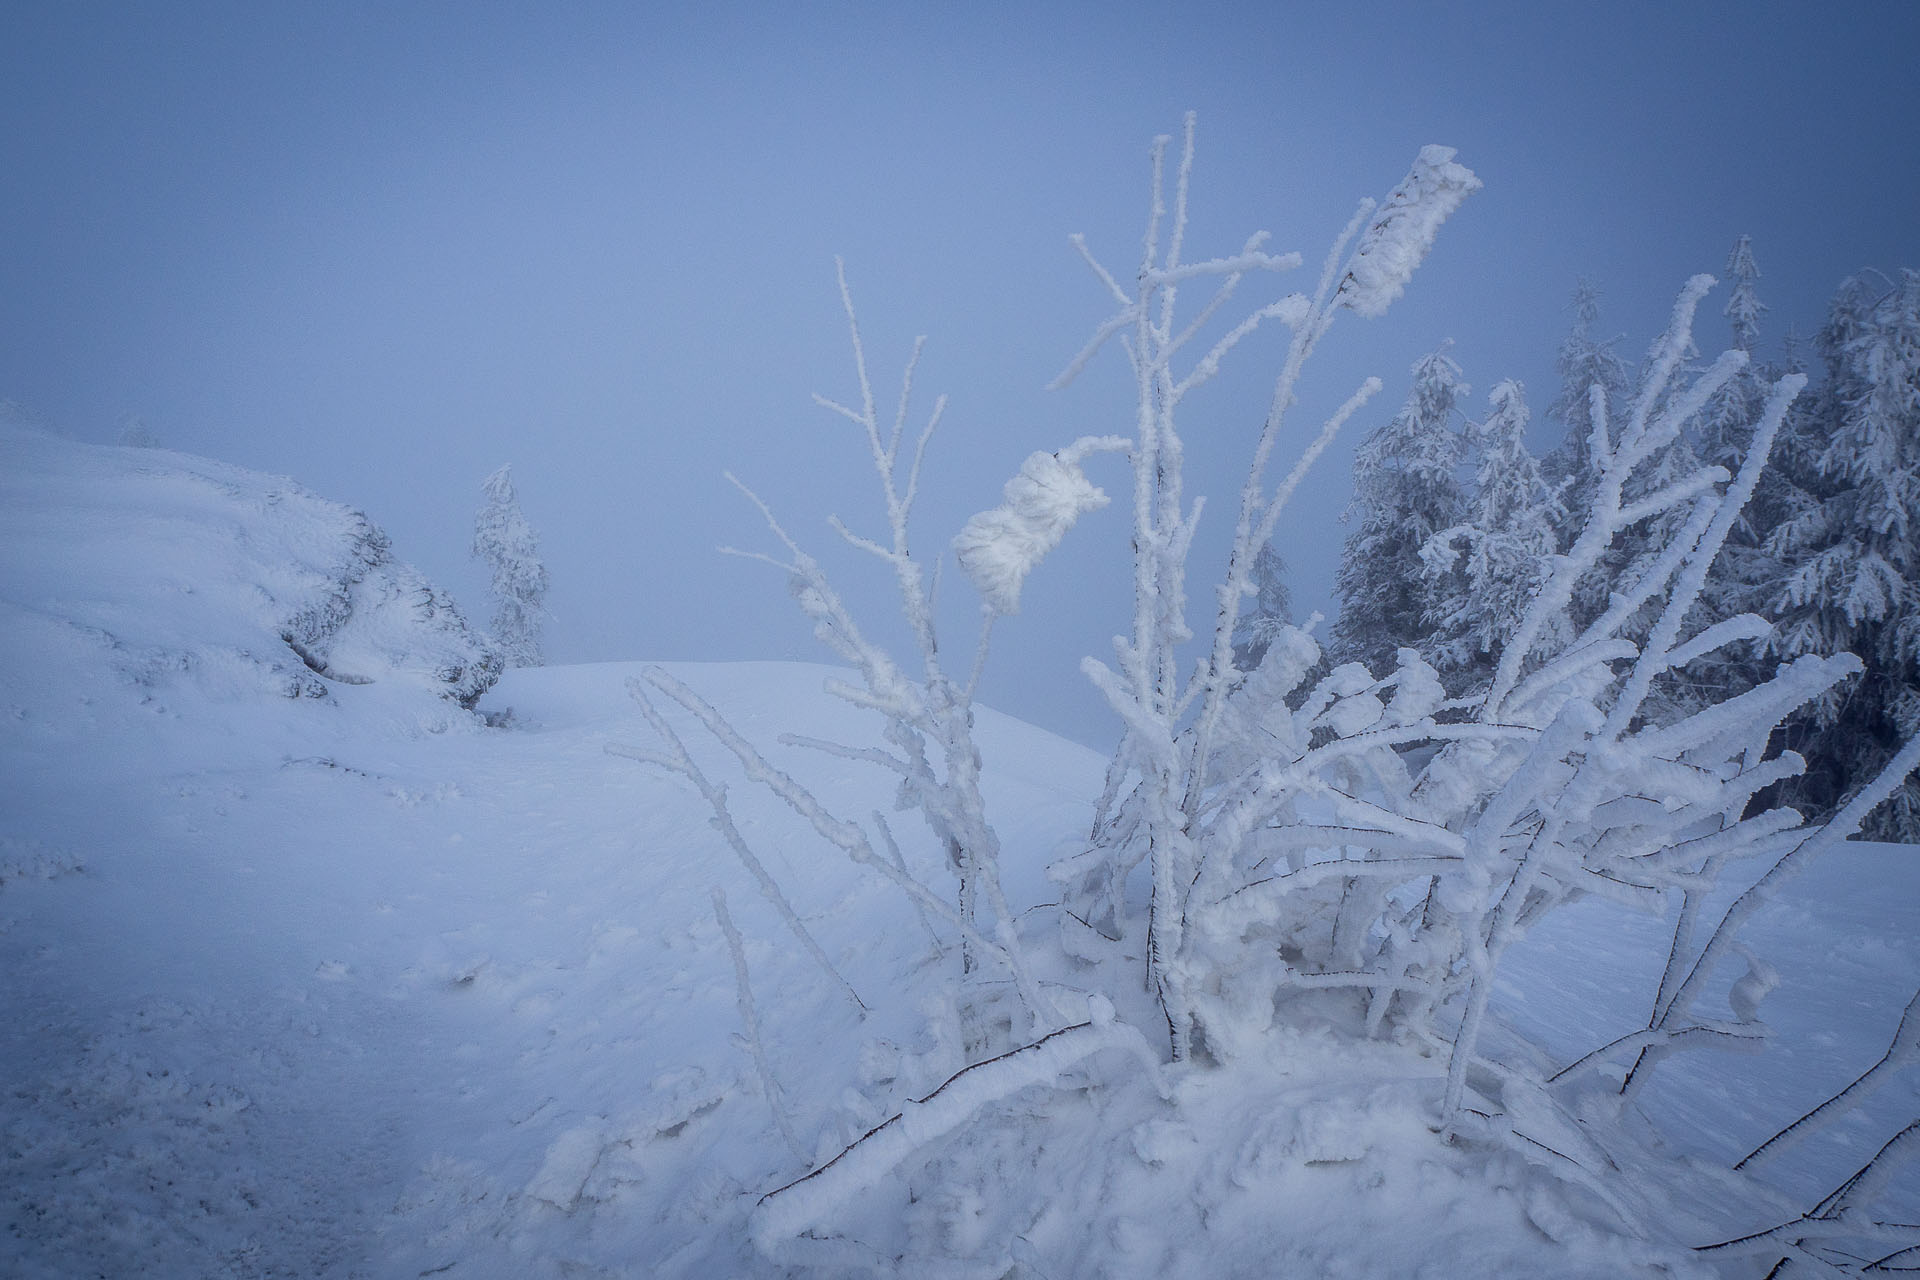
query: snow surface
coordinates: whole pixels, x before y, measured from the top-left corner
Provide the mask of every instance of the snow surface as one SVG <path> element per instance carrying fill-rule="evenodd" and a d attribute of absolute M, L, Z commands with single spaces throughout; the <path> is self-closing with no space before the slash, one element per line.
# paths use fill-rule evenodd
<path fill-rule="evenodd" d="M 1920 1105 L 1912 1071 L 1769 1176 L 1790 1198 L 1731 1204 L 1721 1168 L 1877 1060 L 1920 976 L 1920 849 L 1852 844 L 1805 875 L 1801 897 L 1769 907 L 1749 937 L 1784 979 L 1763 1009 L 1783 1041 L 1757 1057 L 1696 1054 L 1665 1061 L 1641 1101 L 1683 1161 L 1592 1191 L 1543 1177 L 1540 1164 L 1440 1142 L 1428 1126 L 1445 1067 L 1397 1044 L 1353 1049 L 1302 1025 L 1256 1089 L 1197 1068 L 1170 1077 L 1170 1104 L 1128 1052 L 1094 1052 L 1049 1086 L 967 1092 L 973 1118 L 895 1164 L 818 1235 L 755 1250 L 754 1206 L 965 1067 L 970 1033 L 944 996 L 958 957 L 939 953 L 910 905 L 744 782 L 677 707 L 667 713 L 705 769 L 733 784 L 735 821 L 871 1012 L 861 1019 L 796 948 L 686 781 L 606 750 L 657 745 L 624 688 L 637 663 L 509 671 L 479 705 L 496 727 L 461 709 L 434 672 L 451 634 L 367 591 L 335 628 L 366 633 L 348 681 L 321 678 L 280 642 L 281 612 L 355 536 L 343 510 L 264 477 L 152 450 L 86 448 L 34 433 L 5 433 L 0 483 L 0 1274 L 11 1276 L 715 1276 L 894 1271 L 907 1275 L 1590 1276 L 1715 1274 L 1681 1248 L 1606 1228 L 1605 1199 L 1659 1199 L 1646 1212 L 1690 1244 L 1774 1225 L 1829 1189 Z M 1658 975 L 1661 923 L 1582 905 L 1557 914 L 1504 967 L 1495 1009 L 1568 1060 L 1640 1024 Z M 977 727 L 1010 899 L 1051 930 L 1045 863 L 1080 846 L 1105 760 L 984 708 Z M 861 764 L 779 743 L 782 732 L 865 745 L 878 722 L 821 691 L 829 668 L 756 663 L 670 665 L 771 758 L 849 816 L 891 809 L 891 785 Z M 781 1141 L 741 1034 L 733 963 L 711 903 L 718 886 L 740 931 L 770 1065 L 811 1161 L 799 1163 Z M 932 842 L 900 820 L 904 857 L 938 884 Z M 1647 981 L 1626 990 L 1593 983 L 1644 950 Z M 1887 1208 L 1913 1222 L 1920 1200 L 1911 1165 Z"/>

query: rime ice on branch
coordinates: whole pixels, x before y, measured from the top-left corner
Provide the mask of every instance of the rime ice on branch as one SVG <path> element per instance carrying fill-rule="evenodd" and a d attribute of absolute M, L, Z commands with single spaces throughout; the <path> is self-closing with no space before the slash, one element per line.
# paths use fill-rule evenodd
<path fill-rule="evenodd" d="M 1174 1059 L 1187 1058 L 1195 1031 L 1194 986 L 1204 968 L 1186 934 L 1190 902 L 1214 855 L 1206 836 L 1211 760 L 1229 696 L 1243 675 L 1234 665 L 1233 644 L 1243 601 L 1253 591 L 1253 567 L 1295 488 L 1341 427 L 1380 387 L 1370 378 L 1323 424 L 1284 480 L 1268 493 L 1267 469 L 1304 364 L 1341 309 L 1379 316 L 1400 292 L 1432 244 L 1439 226 L 1480 183 L 1446 148 L 1428 147 L 1382 206 L 1364 202 L 1328 255 L 1313 296 L 1293 293 L 1252 310 L 1182 373 L 1175 369 L 1185 350 L 1252 273 L 1294 270 L 1301 256 L 1266 254 L 1264 231 L 1249 237 L 1238 254 L 1190 263 L 1183 258 L 1194 147 L 1194 118 L 1188 115 L 1169 217 L 1165 199 L 1166 137 L 1154 145 L 1150 211 L 1136 293 L 1128 293 L 1077 237 L 1074 244 L 1119 306 L 1055 384 L 1071 380 L 1106 341 L 1123 333 L 1137 397 L 1134 424 L 1134 616 L 1130 635 L 1115 639 L 1117 670 L 1090 657 L 1082 666 L 1120 718 L 1126 732 L 1109 777 L 1139 776 L 1120 813 L 1102 815 L 1095 839 L 1116 841 L 1107 858 L 1086 868 L 1076 889 L 1088 910 L 1111 917 L 1118 908 L 1120 882 L 1143 857 L 1152 868 L 1145 976 L 1165 1015 Z M 1225 355 L 1268 320 L 1277 320 L 1293 333 L 1242 493 L 1225 581 L 1220 584 L 1210 652 L 1190 677 L 1177 651 L 1193 635 L 1186 620 L 1186 561 L 1202 504 L 1184 499 L 1178 410 L 1187 395 L 1216 374 Z M 1213 289 L 1192 317 L 1176 325 L 1180 287 L 1189 280 Z"/>
<path fill-rule="evenodd" d="M 916 673 L 864 637 L 820 566 L 760 507 L 788 556 L 775 560 L 819 636 L 859 674 L 833 691 L 882 717 L 884 747 L 803 744 L 898 776 L 901 808 L 919 811 L 957 877 L 951 896 L 919 881 L 703 705 L 656 681 L 824 839 L 901 887 L 962 952 L 953 1002 L 986 1029 L 967 1048 L 973 1063 L 805 1177 L 762 1198 L 753 1226 L 761 1250 L 856 1244 L 831 1230 L 863 1189 L 1021 1090 L 1053 1082 L 1094 1048 L 1141 1046 L 1138 1035 L 1068 1023 L 1065 1010 L 1143 982 L 1177 1071 L 1270 1072 L 1277 1032 L 1298 1018 L 1354 1048 L 1370 1037 L 1409 1047 L 1434 1132 L 1500 1159 L 1555 1157 L 1554 1174 L 1591 1191 L 1633 1232 L 1640 1205 L 1607 1147 L 1630 1138 L 1596 1122 L 1666 1054 L 1699 1045 L 1761 1045 L 1772 970 L 1738 942 L 1740 924 L 1800 867 L 1847 836 L 1920 758 L 1916 740 L 1824 830 L 1803 832 L 1797 812 L 1755 803 L 1803 763 L 1766 750 L 1774 726 L 1860 668 L 1852 656 L 1802 655 L 1748 690 L 1682 709 L 1654 692 L 1669 673 L 1772 631 L 1751 613 L 1702 621 L 1696 608 L 1805 378 L 1788 375 L 1765 386 L 1731 475 L 1675 446 L 1749 361 L 1739 349 L 1691 371 L 1693 315 L 1713 280 L 1688 281 L 1635 389 L 1596 376 L 1578 402 L 1582 455 L 1552 490 L 1519 441 L 1526 414 L 1517 384 L 1500 383 L 1481 439 L 1483 504 L 1421 537 L 1430 564 L 1468 557 L 1458 588 L 1511 603 L 1518 615 L 1474 632 L 1458 590 L 1443 609 L 1451 638 L 1481 661 L 1471 695 L 1448 700 L 1435 657 L 1412 643 L 1329 666 L 1308 626 L 1271 625 L 1252 671 L 1237 666 L 1236 635 L 1267 544 L 1305 472 L 1381 385 L 1370 378 L 1312 432 L 1278 484 L 1267 473 L 1305 364 L 1339 312 L 1376 315 L 1399 294 L 1444 219 L 1480 183 L 1443 148 L 1429 148 L 1381 209 L 1365 201 L 1327 256 L 1314 288 L 1255 305 L 1236 322 L 1220 313 L 1245 282 L 1299 267 L 1300 255 L 1267 253 L 1262 232 L 1225 257 L 1184 258 L 1194 148 L 1191 116 L 1170 185 L 1167 138 L 1156 142 L 1144 254 L 1136 270 L 1116 275 L 1073 241 L 1116 307 L 1057 381 L 1068 382 L 1118 337 L 1136 393 L 1129 441 L 1101 437 L 1029 458 L 997 507 L 970 520 L 954 549 L 984 602 L 980 645 L 964 682 L 944 670 L 923 565 L 909 553 L 906 526 L 932 421 L 909 456 L 901 452 L 912 364 L 890 430 L 879 422 L 843 280 L 860 393 L 857 408 L 822 401 L 863 433 L 887 509 L 888 536 L 840 535 L 890 568 L 920 654 Z M 1132 470 L 1133 613 L 1108 662 L 1082 663 L 1123 727 L 1087 844 L 1048 870 L 1061 889 L 1053 951 L 1000 892 L 997 836 L 986 815 L 970 708 L 994 620 L 1018 607 L 1031 570 L 1080 516 L 1106 500 L 1080 467 L 1094 449 L 1125 448 Z M 1539 1050 L 1495 1031 L 1488 1004 L 1506 956 L 1547 913 L 1585 897 L 1671 918 L 1669 954 L 1645 1022 L 1549 1075 Z M 1237 507 L 1230 555 L 1197 656 L 1187 616 L 1187 563 L 1202 504 L 1183 493 L 1181 406 L 1243 341 L 1271 320 L 1291 335 Z M 1769 867 L 1710 932 L 1700 916 L 1717 882 L 1746 866 Z M 1901 1135 L 1848 1186 L 1864 1196 L 1918 1140 Z M 1743 956 L 1749 967 L 1721 1002 L 1723 961 Z M 1586 343 L 1581 367 L 1608 375 L 1605 344 Z M 1175 305 L 1189 283 L 1209 292 L 1189 316 Z M 1548 527 L 1561 500 L 1568 514 L 1556 542 Z M 1592 581 L 1591 609 L 1571 608 Z"/>
<path fill-rule="evenodd" d="M 1454 162 L 1455 149 L 1430 145 L 1422 149 L 1406 179 L 1390 194 L 1361 237 L 1351 263 L 1336 294 L 1335 303 L 1370 318 L 1380 317 L 1403 292 L 1413 273 L 1431 249 L 1439 229 L 1472 192 L 1484 185 L 1473 172 Z"/>

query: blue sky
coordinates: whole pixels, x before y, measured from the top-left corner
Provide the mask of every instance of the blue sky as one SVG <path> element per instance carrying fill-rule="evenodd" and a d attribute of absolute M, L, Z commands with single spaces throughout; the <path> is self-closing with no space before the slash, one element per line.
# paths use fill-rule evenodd
<path fill-rule="evenodd" d="M 816 657 L 772 570 L 713 554 L 717 543 L 764 546 L 753 512 L 719 478 L 727 467 L 760 490 L 804 542 L 829 552 L 828 512 L 872 531 L 877 512 L 858 441 L 808 397 L 853 395 L 831 259 L 844 254 L 878 382 L 888 385 L 917 333 L 929 338 L 919 386 L 951 397 L 917 533 L 930 551 L 985 505 L 1029 451 L 1127 427 L 1117 354 L 1063 393 L 1041 390 L 1103 317 L 1103 295 L 1066 246 L 1076 231 L 1119 270 L 1132 265 L 1143 220 L 1148 140 L 1200 112 L 1193 247 L 1223 252 L 1260 227 L 1315 264 L 1359 197 L 1386 193 L 1424 143 L 1450 144 L 1485 179 L 1391 315 L 1338 327 L 1308 376 L 1299 436 L 1370 372 L 1387 388 L 1317 475 L 1278 538 L 1308 608 L 1330 596 L 1352 440 L 1395 408 L 1414 358 L 1449 337 L 1478 398 L 1502 376 L 1521 377 L 1541 413 L 1576 276 L 1601 285 L 1606 325 L 1637 355 L 1689 273 L 1719 270 L 1736 234 L 1754 236 L 1772 328 L 1812 329 L 1834 284 L 1854 269 L 1920 264 L 1920 8 L 1908 4 L 972 5 L 949 12 L 895 5 L 9 5 L 0 31 L 0 394 L 57 431 L 108 442 L 131 413 L 169 445 L 276 472 L 369 511 L 409 557 L 484 616 L 481 574 L 465 555 L 480 480 L 509 461 L 553 573 L 554 659 Z M 1004 623 L 987 700 L 1100 745 L 1113 730 L 1076 666 L 1126 624 L 1125 522 L 1113 509 L 1090 517 L 1029 585 L 1024 613 Z M 1213 494 L 1220 537 L 1278 357 L 1259 344 L 1191 406 L 1189 491 Z M 885 607 L 877 567 L 846 559 L 839 579 L 878 618 Z M 947 593 L 957 640 L 972 632 L 957 577 Z M 1704 310 L 1703 347 L 1725 342 L 1717 299 Z M 1218 546 L 1203 537 L 1196 568 L 1210 576 Z"/>

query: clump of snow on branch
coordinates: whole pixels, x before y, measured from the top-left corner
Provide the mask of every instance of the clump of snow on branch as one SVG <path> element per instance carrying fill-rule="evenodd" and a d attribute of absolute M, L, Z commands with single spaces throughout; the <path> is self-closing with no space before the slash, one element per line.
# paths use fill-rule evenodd
<path fill-rule="evenodd" d="M 960 567 L 990 608 L 1003 615 L 1017 614 L 1021 589 L 1029 573 L 1056 547 L 1081 516 L 1108 505 L 1109 497 L 1087 478 L 1080 463 L 1089 452 L 1125 446 L 1116 440 L 1086 438 L 1061 451 L 1032 453 L 1005 486 L 1002 505 L 972 516 L 952 542 Z"/>
<path fill-rule="evenodd" d="M 1432 247 L 1440 226 L 1482 182 L 1472 171 L 1454 161 L 1455 149 L 1431 144 L 1422 149 L 1406 179 L 1392 192 L 1363 234 L 1336 296 L 1336 303 L 1368 318 L 1378 318 L 1403 292 L 1412 275 Z"/>

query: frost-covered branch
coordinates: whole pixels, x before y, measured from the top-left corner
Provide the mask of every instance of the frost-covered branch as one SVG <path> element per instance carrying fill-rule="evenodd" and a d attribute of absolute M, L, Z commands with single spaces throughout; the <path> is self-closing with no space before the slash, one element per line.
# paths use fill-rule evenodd
<path fill-rule="evenodd" d="M 627 689 L 666 748 L 662 753 L 609 745 L 608 752 L 671 770 L 688 779 L 707 801 L 713 813 L 710 822 L 723 837 L 791 933 L 836 988 L 863 1014 L 868 1008 L 811 935 L 776 882 L 752 850 L 732 819 L 724 786 L 713 783 L 694 761 L 677 734 L 649 699 L 639 681 L 629 679 Z"/>
<path fill-rule="evenodd" d="M 1898 1169 L 1920 1153 L 1920 1119 L 1916 1119 L 1888 1140 L 1873 1157 L 1804 1216 L 1765 1230 L 1697 1249 L 1705 1255 L 1779 1257 L 1783 1253 L 1835 1274 L 1849 1276 L 1911 1268 L 1887 1266 L 1893 1259 L 1920 1248 L 1920 1224 L 1875 1221 L 1862 1213 L 1888 1186 Z M 1874 1246 L 1865 1258 L 1857 1250 L 1862 1245 Z"/>
<path fill-rule="evenodd" d="M 1740 928 L 1784 884 L 1813 861 L 1857 832 L 1870 811 L 1889 796 L 1920 764 L 1920 735 L 1912 740 L 1833 819 L 1800 842 L 1727 909 L 1654 1025 L 1662 1030 L 1687 1017 L 1704 984 L 1727 953 L 1734 948 Z M 1648 1058 L 1630 1075 L 1622 1090 L 1631 1089 L 1658 1058 Z M 1856 670 L 1859 660 L 1843 655 Z"/>
<path fill-rule="evenodd" d="M 760 1031 L 742 939 L 727 910 L 724 891 L 717 886 L 711 891 L 714 913 L 728 946 L 736 976 L 737 1003 L 750 1055 L 778 1129 L 796 1160 L 804 1164 L 808 1162 L 808 1155 L 798 1139 L 786 1110 L 784 1094 L 771 1070 Z"/>
<path fill-rule="evenodd" d="M 696 716 L 715 739 L 735 755 L 748 778 L 766 788 L 806 820 L 821 837 L 842 850 L 857 863 L 875 869 L 956 926 L 971 945 L 1000 961 L 1008 969 L 1031 1015 L 1042 1021 L 1050 1020 L 1052 1010 L 1020 954 L 1008 912 L 1000 911 L 994 942 L 979 934 L 969 917 L 954 911 L 918 882 L 878 855 L 861 826 L 835 817 L 804 785 L 774 766 L 706 701 L 684 684 L 657 667 L 646 670 L 646 680 Z"/>
<path fill-rule="evenodd" d="M 1112 1006 L 1101 997 L 1093 997 L 1090 1020 L 1054 1031 L 1034 1042 L 961 1070 L 926 1096 L 913 1101 L 807 1175 L 762 1196 L 752 1213 L 751 1232 L 761 1251 L 772 1253 L 780 1243 L 823 1222 L 834 1210 L 877 1183 L 917 1151 L 964 1124 L 985 1107 L 1034 1085 L 1054 1086 L 1070 1068 L 1104 1050 L 1117 1049 L 1131 1054 L 1158 1086 L 1158 1060 L 1135 1029 L 1114 1020 Z"/>
<path fill-rule="evenodd" d="M 1920 1060 L 1920 991 L 1916 993 L 1904 1011 L 1888 1049 L 1876 1063 L 1847 1086 L 1770 1137 L 1734 1165 L 1734 1169 L 1745 1169 L 1778 1157 L 1793 1145 L 1818 1132 L 1865 1101 L 1901 1069 Z"/>

